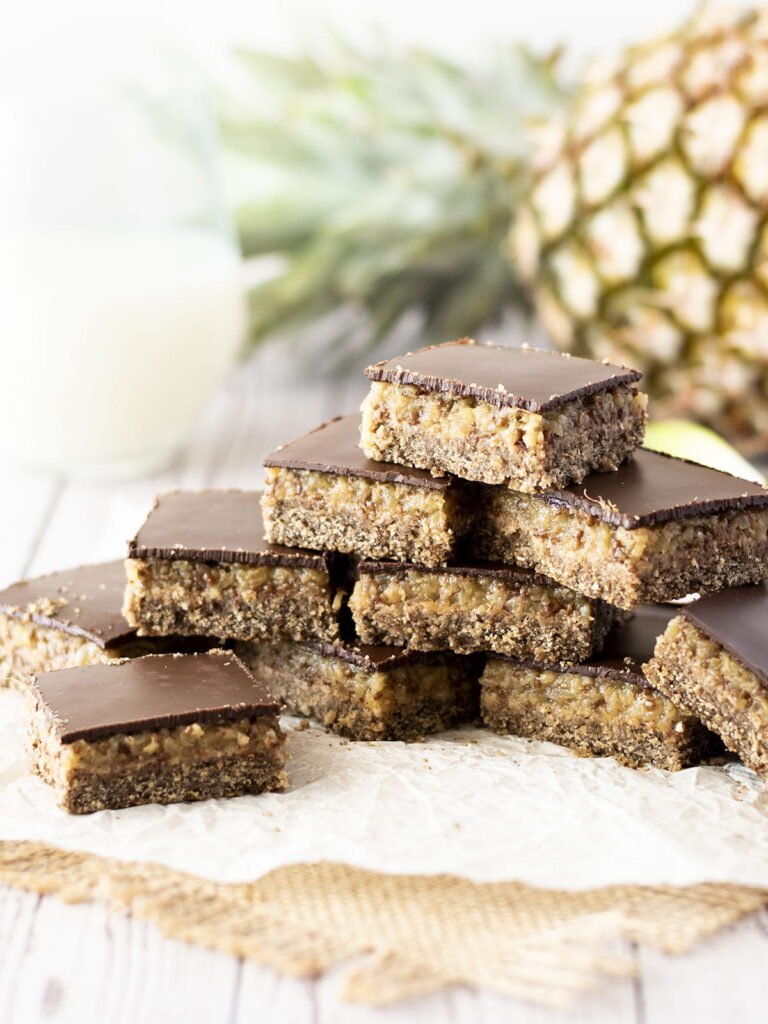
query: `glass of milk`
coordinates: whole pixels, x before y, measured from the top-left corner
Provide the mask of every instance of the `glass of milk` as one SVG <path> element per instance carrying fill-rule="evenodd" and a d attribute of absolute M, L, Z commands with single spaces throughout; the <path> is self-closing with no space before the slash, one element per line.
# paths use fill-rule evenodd
<path fill-rule="evenodd" d="M 0 71 L 0 458 L 60 474 L 86 478 L 119 478 L 153 471 L 169 461 L 184 440 L 206 400 L 222 382 L 243 341 L 244 299 L 240 257 L 224 198 L 213 118 L 195 77 L 177 56 L 122 37 L 111 25 L 109 48 L 94 29 L 76 54 L 59 39 L 51 54 L 40 53 L 37 39 L 14 68 Z"/>

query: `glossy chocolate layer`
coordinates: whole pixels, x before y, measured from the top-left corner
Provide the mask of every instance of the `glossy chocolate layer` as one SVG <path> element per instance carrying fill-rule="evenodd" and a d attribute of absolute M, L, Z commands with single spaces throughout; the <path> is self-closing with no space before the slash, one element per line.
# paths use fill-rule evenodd
<path fill-rule="evenodd" d="M 626 623 L 614 627 L 608 635 L 601 652 L 586 661 L 576 665 L 553 665 L 535 662 L 523 662 L 501 655 L 492 655 L 493 658 L 499 658 L 537 670 L 596 677 L 612 678 L 622 681 L 630 681 L 642 686 L 649 686 L 641 667 L 652 657 L 656 640 L 664 631 L 668 623 L 680 610 L 680 606 L 668 605 L 648 605 L 638 609 Z"/>
<path fill-rule="evenodd" d="M 342 476 L 355 476 L 382 482 L 408 485 L 435 490 L 446 490 L 451 484 L 450 477 L 435 478 L 427 471 L 368 459 L 359 447 L 359 416 L 352 415 L 333 419 L 294 441 L 282 446 L 265 458 L 263 466 L 298 470 L 307 470 Z"/>
<path fill-rule="evenodd" d="M 29 685 L 49 716 L 52 728 L 63 743 L 70 743 L 79 739 L 94 740 L 114 735 L 134 733 L 200 722 L 215 723 L 278 713 L 279 707 L 263 685 L 255 679 L 234 654 L 223 650 L 204 654 L 182 654 L 153 655 L 128 661 L 41 673 Z"/>
<path fill-rule="evenodd" d="M 260 505 L 261 492 L 232 490 L 209 490 L 205 491 L 175 491 L 160 496 L 135 538 L 129 542 L 129 557 L 142 560 L 164 559 L 279 566 L 298 568 L 328 568 L 328 556 L 322 553 L 270 544 L 265 540 Z"/>
<path fill-rule="evenodd" d="M 643 374 L 634 370 L 538 349 L 479 344 L 468 338 L 429 347 L 369 366 L 364 373 L 369 379 L 404 385 L 412 384 L 421 390 L 459 397 L 473 397 L 498 407 L 516 407 L 532 412 L 544 412 L 558 408 L 567 403 L 599 392 L 639 381 Z"/>
<path fill-rule="evenodd" d="M 630 529 L 682 519 L 701 514 L 712 514 L 733 509 L 768 506 L 768 490 L 755 483 L 692 462 L 640 448 L 631 459 L 614 472 L 592 474 L 581 483 L 556 491 L 539 493 L 535 497 L 557 507 L 580 509 L 609 524 Z"/>
<path fill-rule="evenodd" d="M 723 590 L 684 606 L 680 610 L 683 615 L 706 635 L 725 649 L 768 686 L 768 584 L 763 583 Z"/>
<path fill-rule="evenodd" d="M 116 561 L 79 567 L 29 580 L 19 581 L 0 592 L 0 613 L 31 621 L 40 626 L 83 637 L 103 648 L 114 647 L 135 638 L 135 633 L 124 619 L 121 611 L 126 580 L 123 561 Z"/>

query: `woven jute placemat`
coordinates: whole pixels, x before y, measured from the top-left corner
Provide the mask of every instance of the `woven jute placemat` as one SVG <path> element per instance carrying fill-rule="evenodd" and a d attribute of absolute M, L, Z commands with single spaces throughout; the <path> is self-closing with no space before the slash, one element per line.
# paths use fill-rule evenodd
<path fill-rule="evenodd" d="M 294 976 L 313 976 L 349 958 L 364 956 L 362 964 L 349 970 L 344 995 L 354 1001 L 380 1005 L 456 984 L 484 986 L 543 1004 L 564 1005 L 609 977 L 632 973 L 632 960 L 610 948 L 619 938 L 648 944 L 669 953 L 679 953 L 768 903 L 768 890 L 727 884 L 703 884 L 681 887 L 614 886 L 574 892 L 538 888 L 517 882 L 476 883 L 451 875 L 389 875 L 331 862 L 293 864 L 272 871 L 256 881 L 234 884 L 218 883 L 158 865 L 134 863 L 64 850 L 36 842 L 0 841 L 0 883 L 75 902 L 100 901 L 154 923 L 166 936 L 251 959 Z"/>

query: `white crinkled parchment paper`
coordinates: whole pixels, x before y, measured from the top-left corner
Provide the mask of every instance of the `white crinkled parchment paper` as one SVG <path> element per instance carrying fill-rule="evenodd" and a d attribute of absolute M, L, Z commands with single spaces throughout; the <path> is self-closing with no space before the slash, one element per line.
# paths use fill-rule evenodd
<path fill-rule="evenodd" d="M 556 746 L 496 736 L 480 730 L 459 730 L 419 744 L 345 742 L 318 729 L 298 730 L 294 719 L 287 719 L 290 792 L 167 807 L 151 806 L 72 817 L 57 808 L 48 786 L 31 774 L 24 746 L 23 700 L 14 692 L 0 692 L 0 839 L 32 839 L 119 858 L 155 861 L 223 881 L 248 880 L 284 863 L 328 859 L 394 872 L 453 872 L 479 880 L 515 879 L 551 887 L 575 888 L 614 883 L 689 883 L 716 880 L 768 886 L 768 796 L 764 785 L 742 766 L 691 769 L 678 773 L 627 770 L 610 759 L 581 759 Z"/>

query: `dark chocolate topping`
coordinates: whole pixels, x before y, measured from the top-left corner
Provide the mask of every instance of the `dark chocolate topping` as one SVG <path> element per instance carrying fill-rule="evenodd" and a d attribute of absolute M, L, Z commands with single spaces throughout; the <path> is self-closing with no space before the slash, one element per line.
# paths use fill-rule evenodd
<path fill-rule="evenodd" d="M 768 506 L 768 490 L 755 483 L 692 462 L 640 448 L 631 460 L 623 464 L 617 471 L 592 474 L 583 481 L 561 490 L 539 493 L 536 497 L 554 506 L 580 509 L 612 525 L 630 529 L 653 525 L 703 514 L 712 514 L 734 509 Z"/>
<path fill-rule="evenodd" d="M 608 635 L 601 652 L 584 662 L 574 665 L 555 665 L 530 661 L 522 661 L 495 654 L 489 656 L 495 659 L 507 660 L 533 669 L 594 677 L 612 678 L 621 681 L 629 681 L 642 686 L 649 686 L 641 667 L 652 657 L 656 640 L 664 631 L 668 623 L 680 610 L 680 606 L 670 605 L 650 605 L 639 608 L 625 624 L 615 626 Z"/>
<path fill-rule="evenodd" d="M 135 638 L 135 633 L 123 617 L 121 611 L 126 583 L 125 569 L 122 560 L 74 568 L 29 580 L 18 581 L 0 593 L 0 613 L 31 621 L 38 625 L 85 638 L 103 648 L 117 646 Z"/>
<path fill-rule="evenodd" d="M 435 663 L 446 657 L 452 658 L 459 657 L 448 652 L 422 652 L 403 647 L 367 645 L 339 644 L 323 642 L 305 643 L 303 646 L 313 649 L 327 656 L 335 657 L 371 671 L 386 670 L 408 664 Z"/>
<path fill-rule="evenodd" d="M 681 607 L 680 612 L 712 640 L 720 645 L 757 676 L 768 687 L 768 584 L 762 583 L 723 590 Z"/>
<path fill-rule="evenodd" d="M 127 734 L 200 722 L 215 723 L 278 713 L 279 708 L 263 684 L 255 679 L 234 654 L 223 650 L 204 654 L 177 655 L 152 655 L 123 662 L 82 667 L 39 674 L 30 685 L 49 716 L 53 730 L 62 742 L 69 743 L 79 739 L 94 740 L 117 734 Z"/>
<path fill-rule="evenodd" d="M 402 484 L 435 490 L 445 490 L 451 485 L 450 477 L 434 477 L 427 471 L 368 459 L 359 447 L 359 416 L 337 417 L 298 439 L 279 448 L 264 459 L 263 466 L 300 470 L 308 470 L 342 476 L 356 476 L 381 482 Z"/>
<path fill-rule="evenodd" d="M 474 343 L 470 338 L 429 347 L 369 366 L 364 372 L 369 379 L 404 385 L 411 384 L 424 391 L 441 393 L 457 397 L 473 397 L 499 407 L 516 407 L 538 413 L 555 409 L 571 401 L 622 385 L 633 384 L 642 378 L 638 371 L 543 350 Z"/>
<path fill-rule="evenodd" d="M 175 491 L 160 496 L 135 538 L 129 542 L 129 557 L 139 559 L 180 559 L 197 561 L 279 566 L 299 568 L 328 568 L 328 556 L 324 553 L 273 545 L 265 541 L 260 504 L 261 492 L 232 490 L 208 490 L 204 491 Z"/>
<path fill-rule="evenodd" d="M 446 574 L 470 577 L 490 577 L 515 582 L 567 588 L 551 579 L 528 568 L 498 561 L 479 561 L 469 560 L 442 566 L 431 567 L 413 563 L 366 559 L 358 562 L 358 570 L 361 575 L 373 575 L 380 574 L 403 575 L 410 571 L 435 575 Z"/>

